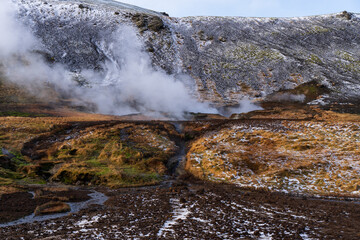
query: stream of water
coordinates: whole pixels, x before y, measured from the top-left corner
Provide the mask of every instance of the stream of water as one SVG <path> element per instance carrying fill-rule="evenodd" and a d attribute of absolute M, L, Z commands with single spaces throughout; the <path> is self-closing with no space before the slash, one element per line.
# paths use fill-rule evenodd
<path fill-rule="evenodd" d="M 2 224 L 0 224 L 0 227 L 6 227 L 23 224 L 44 221 L 59 218 L 67 215 L 70 213 L 74 213 L 78 212 L 83 209 L 84 209 L 93 204 L 102 205 L 106 202 L 108 198 L 105 194 L 95 191 L 91 193 L 88 195 L 92 198 L 88 200 L 83 202 L 78 202 L 74 203 L 68 202 L 69 206 L 70 206 L 71 210 L 70 212 L 55 214 L 36 216 L 33 214 L 27 216 L 17 220 L 10 222 Z"/>
<path fill-rule="evenodd" d="M 92 198 L 83 202 L 78 202 L 74 203 L 68 202 L 69 206 L 70 206 L 71 210 L 70 212 L 55 214 L 37 216 L 36 217 L 34 213 L 17 220 L 11 222 L 0 224 L 0 227 L 6 227 L 28 223 L 40 222 L 48 220 L 55 219 L 66 216 L 70 213 L 74 213 L 78 212 L 83 209 L 85 209 L 89 206 L 93 204 L 102 205 L 106 202 L 108 198 L 105 194 L 95 191 L 94 191 L 88 195 Z M 185 159 L 186 152 L 185 141 L 181 140 L 177 143 L 179 148 L 177 154 L 171 158 L 168 162 L 168 168 L 172 176 L 176 176 L 177 174 L 176 170 L 180 167 L 179 165 L 183 164 Z M 183 129 L 183 125 L 180 123 L 172 122 L 175 128 L 178 133 L 182 133 Z M 168 187 L 172 186 L 172 180 L 166 180 L 161 185 Z M 154 188 L 159 186 L 151 186 Z M 150 188 L 147 186 L 143 188 Z M 34 192 L 29 192 L 32 193 L 34 196 Z"/>

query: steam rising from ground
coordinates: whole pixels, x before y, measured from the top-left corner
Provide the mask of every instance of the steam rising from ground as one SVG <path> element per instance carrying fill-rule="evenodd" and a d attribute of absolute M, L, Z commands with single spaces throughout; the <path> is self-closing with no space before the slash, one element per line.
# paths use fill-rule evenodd
<path fill-rule="evenodd" d="M 0 4 L 0 31 L 7 34 L 0 38 L 0 65 L 7 79 L 20 85 L 24 86 L 37 96 L 42 94 L 44 89 L 55 89 L 57 93 L 83 105 L 91 106 L 94 112 L 109 114 L 122 115 L 136 113 L 140 113 L 156 117 L 161 116 L 167 116 L 175 118 L 183 118 L 186 112 L 218 113 L 216 109 L 212 108 L 207 104 L 198 102 L 190 89 L 194 89 L 193 80 L 187 76 L 171 76 L 160 70 L 155 70 L 151 65 L 151 59 L 143 50 L 144 48 L 134 29 L 125 26 L 118 29 L 109 40 L 108 36 L 97 46 L 104 52 L 108 59 L 104 64 L 104 71 L 99 72 L 89 69 L 84 69 L 77 73 L 70 72 L 62 64 L 48 64 L 38 52 L 46 50 L 28 29 L 16 19 L 16 10 L 9 0 L 3 0 Z"/>
<path fill-rule="evenodd" d="M 3 59 L 10 56 L 23 53 L 30 49 L 35 47 L 36 43 L 35 39 L 29 31 L 22 25 L 17 22 L 15 16 L 16 12 L 15 5 L 11 4 L 10 0 L 1 0 L 0 7 L 0 29 L 2 34 L 0 38 L 0 57 Z"/>
<path fill-rule="evenodd" d="M 184 112 L 217 112 L 206 104 L 197 102 L 190 94 L 184 83 L 185 76 L 181 77 L 171 76 L 160 70 L 154 70 L 151 64 L 150 57 L 143 51 L 143 47 L 134 30 L 129 27 L 122 27 L 114 34 L 110 43 L 104 41 L 101 45 L 102 50 L 105 52 L 109 60 L 105 63 L 106 76 L 100 80 L 102 85 L 109 86 L 117 91 L 115 102 L 128 106 L 140 112 L 157 112 L 167 113 L 179 117 Z"/>

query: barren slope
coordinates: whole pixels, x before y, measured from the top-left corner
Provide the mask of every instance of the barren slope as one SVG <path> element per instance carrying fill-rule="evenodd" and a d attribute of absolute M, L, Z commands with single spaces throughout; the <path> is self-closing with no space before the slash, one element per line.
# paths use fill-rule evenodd
<path fill-rule="evenodd" d="M 47 51 L 43 53 L 51 61 L 64 63 L 73 71 L 80 72 L 85 69 L 97 69 L 104 72 L 103 65 L 104 61 L 114 59 L 106 47 L 112 42 L 111 35 L 119 26 L 131 26 L 138 29 L 138 33 L 152 59 L 154 66 L 174 74 L 183 73 L 191 75 L 195 81 L 202 100 L 206 100 L 221 105 L 238 103 L 243 96 L 262 100 L 268 95 L 281 90 L 292 89 L 309 81 L 330 89 L 330 100 L 348 102 L 358 98 L 360 66 L 359 51 L 360 41 L 357 36 L 360 23 L 358 15 L 346 12 L 338 14 L 297 18 L 253 18 L 231 17 L 202 17 L 172 18 L 165 15 L 136 7 L 110 1 L 98 1 L 94 0 L 72 1 L 18 0 L 21 16 L 30 26 L 46 47 Z M 292 101 L 301 98 L 286 97 Z"/>

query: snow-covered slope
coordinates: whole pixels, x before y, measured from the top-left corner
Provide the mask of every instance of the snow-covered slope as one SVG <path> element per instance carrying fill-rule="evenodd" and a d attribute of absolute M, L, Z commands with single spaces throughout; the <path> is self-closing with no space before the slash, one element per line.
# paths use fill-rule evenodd
<path fill-rule="evenodd" d="M 243 98 L 262 98 L 275 92 L 294 88 L 308 82 L 330 89 L 332 98 L 350 99 L 358 98 L 360 91 L 360 40 L 359 36 L 360 22 L 358 15 L 345 12 L 337 14 L 297 18 L 253 18 L 231 17 L 200 17 L 172 18 L 160 13 L 113 1 L 95 0 L 15 0 L 19 7 L 21 19 L 30 26 L 46 48 L 46 56 L 52 61 L 64 64 L 72 71 L 80 73 L 85 69 L 93 69 L 104 72 L 104 61 L 111 59 L 112 53 L 107 51 L 106 44 L 115 41 L 111 37 L 118 27 L 126 25 L 137 29 L 137 33 L 143 44 L 142 48 L 149 54 L 154 68 L 162 69 L 171 74 L 185 74 L 191 76 L 194 80 L 202 100 L 220 104 L 234 104 Z"/>

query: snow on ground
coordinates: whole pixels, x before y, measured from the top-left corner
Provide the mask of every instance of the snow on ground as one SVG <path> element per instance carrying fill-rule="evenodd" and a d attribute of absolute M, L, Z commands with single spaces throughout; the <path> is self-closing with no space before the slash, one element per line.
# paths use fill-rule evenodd
<path fill-rule="evenodd" d="M 215 181 L 224 181 L 234 183 L 244 187 L 266 188 L 272 190 L 296 193 L 325 194 L 344 194 L 359 196 L 360 184 L 360 129 L 359 123 L 346 122 L 342 123 L 306 122 L 289 122 L 283 121 L 276 124 L 259 126 L 254 126 L 243 124 L 222 129 L 219 131 L 208 134 L 194 143 L 188 155 L 188 161 L 191 171 L 199 176 Z"/>
<path fill-rule="evenodd" d="M 115 21 L 120 19 L 122 20 L 126 19 L 119 15 L 114 18 L 114 11 L 135 12 L 142 12 L 150 14 L 157 14 L 159 13 L 149 10 L 145 9 L 135 6 L 112 1 L 94 0 L 71 1 L 37 0 L 18 0 L 14 2 L 16 2 L 22 11 L 31 12 L 32 14 L 37 13 L 37 15 L 42 17 L 44 21 L 51 19 L 55 16 L 59 17 L 63 21 L 85 20 L 89 21 L 91 20 L 95 20 L 99 22 L 107 20 Z M 78 7 L 81 3 L 85 7 Z"/>
<path fill-rule="evenodd" d="M 110 197 L 106 205 L 95 205 L 86 210 L 59 219 L 20 225 L 0 229 L 0 235 L 5 239 L 45 239 L 49 238 L 70 239 L 323 239 L 327 237 L 331 239 L 337 239 L 341 235 L 351 236 L 358 233 L 354 219 L 358 216 L 359 210 L 358 205 L 347 202 L 337 202 L 296 198 L 285 195 L 266 192 L 243 191 L 233 186 L 219 185 L 213 186 L 195 185 L 189 184 L 176 187 L 162 188 L 147 187 L 149 188 L 109 190 Z M 331 230 L 334 226 L 339 227 L 335 231 Z M 338 222 L 343 223 L 338 226 Z"/>
<path fill-rule="evenodd" d="M 166 221 L 163 226 L 159 231 L 157 235 L 159 237 L 166 237 L 168 232 L 173 232 L 175 231 L 171 228 L 175 225 L 179 223 L 177 222 L 180 220 L 186 220 L 188 215 L 190 214 L 190 212 L 187 207 L 181 207 L 182 205 L 179 199 L 170 199 L 170 201 L 174 207 L 173 216 L 170 220 Z"/>

